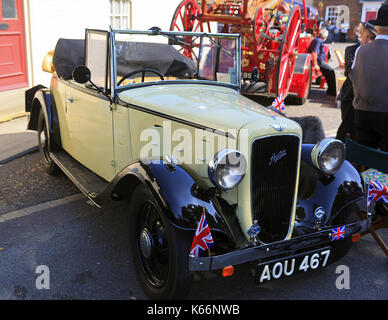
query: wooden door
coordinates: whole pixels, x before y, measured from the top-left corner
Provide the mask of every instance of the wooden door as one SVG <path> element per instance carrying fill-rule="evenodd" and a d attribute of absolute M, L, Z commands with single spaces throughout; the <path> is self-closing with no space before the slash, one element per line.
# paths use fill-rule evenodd
<path fill-rule="evenodd" d="M 0 0 L 0 91 L 5 91 L 24 87 L 28 87 L 26 68 L 26 57 L 23 13 L 22 0 Z"/>

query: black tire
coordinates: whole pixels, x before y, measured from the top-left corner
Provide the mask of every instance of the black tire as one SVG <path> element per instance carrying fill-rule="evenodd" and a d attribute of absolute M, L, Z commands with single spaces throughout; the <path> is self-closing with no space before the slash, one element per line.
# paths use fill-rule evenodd
<path fill-rule="evenodd" d="M 187 234 L 172 227 L 165 217 L 161 210 L 148 190 L 144 185 L 139 185 L 135 190 L 129 205 L 129 233 L 130 247 L 137 275 L 143 289 L 147 296 L 151 299 L 183 299 L 188 293 L 190 289 L 192 279 L 192 275 L 188 269 L 188 260 L 190 248 L 190 241 Z"/>
<path fill-rule="evenodd" d="M 335 241 L 331 244 L 332 248 L 331 256 L 329 260 L 329 263 L 333 263 L 338 261 L 344 257 L 349 251 L 352 247 L 353 243 L 351 237 L 347 237 L 347 238 Z M 347 211 L 354 207 L 350 206 L 342 212 L 335 219 L 333 222 L 336 226 L 345 225 L 351 223 L 352 221 L 350 217 L 350 213 L 351 212 Z"/>
<path fill-rule="evenodd" d="M 50 175 L 58 175 L 60 171 L 59 167 L 54 163 L 50 157 L 49 152 L 49 137 L 46 124 L 45 115 L 41 108 L 38 119 L 38 144 L 41 160 L 45 171 Z"/>
<path fill-rule="evenodd" d="M 334 263 L 338 261 L 347 255 L 347 254 L 352 247 L 352 239 L 353 238 L 349 237 L 344 239 L 336 241 L 336 243 L 332 244 L 332 251 L 330 256 L 329 263 Z"/>

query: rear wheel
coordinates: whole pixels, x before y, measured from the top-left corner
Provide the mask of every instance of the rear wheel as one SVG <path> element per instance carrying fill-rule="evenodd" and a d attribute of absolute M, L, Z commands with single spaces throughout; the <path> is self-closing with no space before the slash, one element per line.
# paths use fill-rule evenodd
<path fill-rule="evenodd" d="M 164 216 L 161 210 L 150 193 L 145 186 L 139 185 L 134 192 L 130 204 L 130 246 L 137 274 L 143 289 L 149 298 L 154 299 L 181 299 L 185 297 L 189 291 L 191 282 L 191 275 L 188 269 L 189 247 L 190 243 L 183 232 L 173 228 Z"/>
<path fill-rule="evenodd" d="M 51 175 L 57 175 L 60 171 L 58 166 L 54 163 L 50 157 L 49 152 L 49 135 L 44 112 L 42 108 L 39 113 L 38 124 L 38 145 L 42 163 L 45 171 Z"/>

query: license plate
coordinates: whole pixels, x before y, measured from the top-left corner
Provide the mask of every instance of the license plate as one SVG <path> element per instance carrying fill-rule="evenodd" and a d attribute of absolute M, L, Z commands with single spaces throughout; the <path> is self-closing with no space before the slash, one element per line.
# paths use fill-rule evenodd
<path fill-rule="evenodd" d="M 281 259 L 274 260 L 269 262 L 261 263 L 257 265 L 256 282 L 260 284 L 274 279 L 278 279 L 285 276 L 290 276 L 298 272 L 305 272 L 309 270 L 313 270 L 324 267 L 326 266 L 330 255 L 330 247 L 327 247 L 318 251 L 312 251 Z"/>

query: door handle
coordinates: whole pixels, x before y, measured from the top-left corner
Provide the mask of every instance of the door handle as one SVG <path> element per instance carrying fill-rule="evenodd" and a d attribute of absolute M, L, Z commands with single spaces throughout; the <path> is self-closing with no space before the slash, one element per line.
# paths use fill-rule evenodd
<path fill-rule="evenodd" d="M 71 98 L 67 98 L 66 101 L 70 102 L 68 103 L 73 103 L 74 101 L 73 97 L 69 97 Z"/>

